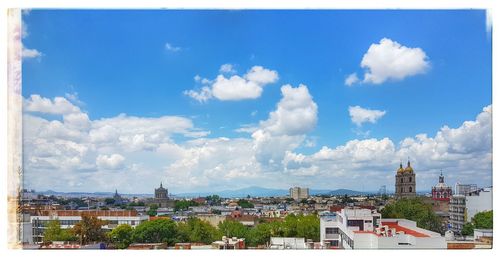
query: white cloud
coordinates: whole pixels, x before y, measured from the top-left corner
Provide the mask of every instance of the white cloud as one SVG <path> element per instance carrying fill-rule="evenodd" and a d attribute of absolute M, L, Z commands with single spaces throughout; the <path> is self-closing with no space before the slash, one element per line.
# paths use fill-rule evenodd
<path fill-rule="evenodd" d="M 287 150 L 292 150 L 298 147 L 305 138 L 305 134 L 309 132 L 316 126 L 317 120 L 317 104 L 313 101 L 312 97 L 309 93 L 307 86 L 301 84 L 295 88 L 290 85 L 281 86 L 282 98 L 277 105 L 276 110 L 270 113 L 268 119 L 260 122 L 259 127 L 252 135 L 255 143 L 256 157 L 261 163 L 268 165 L 273 165 L 281 162 L 284 154 Z"/>
<path fill-rule="evenodd" d="M 99 155 L 96 160 L 96 163 L 99 168 L 106 169 L 115 170 L 123 168 L 125 159 L 122 155 L 118 154 L 113 154 L 111 155 Z"/>
<path fill-rule="evenodd" d="M 236 71 L 233 66 L 232 64 L 225 64 L 221 65 L 221 66 L 219 70 L 220 73 L 236 73 Z"/>
<path fill-rule="evenodd" d="M 358 82 L 359 82 L 359 78 L 358 78 L 356 73 L 353 73 L 349 75 L 345 80 L 345 85 L 350 86 Z"/>
<path fill-rule="evenodd" d="M 182 50 L 182 48 L 180 47 L 175 46 L 168 42 L 165 45 L 165 49 L 172 52 L 178 52 Z"/>
<path fill-rule="evenodd" d="M 22 54 L 23 59 L 30 58 L 38 58 L 42 56 L 43 54 L 39 51 L 36 49 L 31 49 L 25 48 L 23 45 Z"/>
<path fill-rule="evenodd" d="M 426 53 L 420 48 L 412 48 L 404 46 L 395 41 L 384 37 L 378 44 L 372 44 L 364 55 L 361 63 L 361 67 L 366 69 L 364 76 L 363 83 L 367 83 L 380 84 L 388 80 L 401 80 L 407 77 L 425 73 L 430 66 Z"/>
<path fill-rule="evenodd" d="M 63 97 L 56 97 L 52 100 L 48 98 L 41 97 L 40 95 L 31 95 L 29 99 L 24 99 L 24 103 L 23 105 L 24 111 L 31 112 L 36 112 L 50 114 L 63 114 L 78 113 L 80 112 L 80 108 L 74 105 L 65 98 Z"/>
<path fill-rule="evenodd" d="M 361 126 L 362 124 L 367 122 L 372 123 L 376 123 L 379 118 L 383 117 L 386 113 L 386 111 L 367 109 L 363 108 L 359 106 L 349 106 L 348 110 L 351 118 L 351 121 L 357 125 L 357 126 Z"/>
<path fill-rule="evenodd" d="M 253 66 L 243 77 L 236 75 L 234 75 L 227 78 L 223 75 L 218 75 L 215 80 L 211 81 L 207 79 L 201 79 L 201 77 L 195 77 L 196 81 L 209 86 L 202 87 L 199 91 L 193 90 L 188 90 L 184 91 L 184 94 L 200 102 L 205 102 L 212 98 L 215 98 L 222 101 L 235 101 L 249 99 L 255 99 L 260 97 L 265 85 L 276 82 L 278 79 L 278 72 L 266 69 L 261 66 Z M 221 66 L 221 71 L 226 73 L 232 70 L 232 65 L 226 64 Z"/>
<path fill-rule="evenodd" d="M 194 90 L 189 90 L 182 92 L 186 95 L 202 103 L 207 101 L 212 98 L 212 91 L 209 87 L 203 86 L 199 92 L 198 92 Z"/>

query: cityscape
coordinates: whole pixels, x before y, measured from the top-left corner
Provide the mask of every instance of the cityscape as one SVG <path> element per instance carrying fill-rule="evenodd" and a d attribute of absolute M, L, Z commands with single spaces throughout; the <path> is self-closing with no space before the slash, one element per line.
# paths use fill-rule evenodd
<path fill-rule="evenodd" d="M 9 11 L 9 58 L 9 117 L 17 121 L 9 124 L 9 175 L 8 179 L 9 237 L 13 249 L 185 250 L 325 250 L 400 249 L 493 249 L 492 55 L 491 14 L 485 10 L 89 10 L 25 9 Z"/>

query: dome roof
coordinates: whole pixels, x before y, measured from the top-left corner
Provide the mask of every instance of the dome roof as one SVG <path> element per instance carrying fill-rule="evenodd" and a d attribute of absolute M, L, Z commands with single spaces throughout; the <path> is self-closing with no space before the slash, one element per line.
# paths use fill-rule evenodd
<path fill-rule="evenodd" d="M 402 164 L 400 164 L 400 166 L 398 170 L 397 171 L 398 174 L 401 173 L 405 172 L 404 171 L 403 166 L 402 168 Z"/>
<path fill-rule="evenodd" d="M 409 160 L 407 166 L 404 170 L 404 172 L 413 173 L 413 169 L 410 164 L 410 162 Z"/>

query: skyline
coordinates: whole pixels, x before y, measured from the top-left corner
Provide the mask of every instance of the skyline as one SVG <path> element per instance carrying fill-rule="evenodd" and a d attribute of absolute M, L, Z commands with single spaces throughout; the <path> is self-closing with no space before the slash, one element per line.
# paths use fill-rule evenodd
<path fill-rule="evenodd" d="M 409 156 L 417 176 L 417 191 L 423 191 L 435 184 L 442 168 L 449 186 L 458 181 L 486 186 L 492 185 L 491 120 L 491 34 L 485 25 L 486 13 L 480 10 L 454 11 L 101 11 L 33 10 L 23 14 L 24 175 L 26 187 L 39 190 L 76 191 L 87 188 L 91 191 L 111 191 L 115 188 L 127 194 L 127 187 L 146 194 L 162 180 L 171 192 L 214 191 L 258 185 L 271 188 L 287 188 L 297 185 L 318 189 L 376 190 L 384 184 L 391 191 L 396 170 Z"/>

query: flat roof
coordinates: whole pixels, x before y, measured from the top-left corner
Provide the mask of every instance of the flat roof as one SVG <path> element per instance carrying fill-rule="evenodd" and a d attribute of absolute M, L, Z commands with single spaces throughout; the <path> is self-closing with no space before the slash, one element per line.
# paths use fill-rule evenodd
<path fill-rule="evenodd" d="M 400 225 L 399 224 L 398 222 L 382 222 L 382 225 L 386 225 L 390 228 L 392 228 L 396 229 L 396 233 L 402 231 L 406 234 L 411 235 L 415 237 L 429 237 L 431 236 L 416 231 Z"/>

